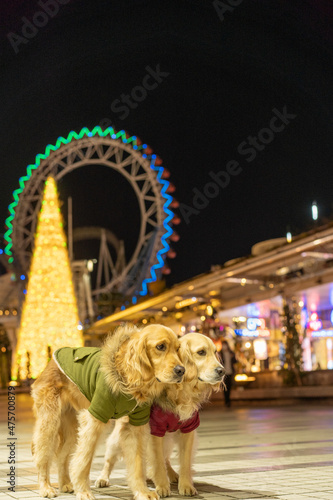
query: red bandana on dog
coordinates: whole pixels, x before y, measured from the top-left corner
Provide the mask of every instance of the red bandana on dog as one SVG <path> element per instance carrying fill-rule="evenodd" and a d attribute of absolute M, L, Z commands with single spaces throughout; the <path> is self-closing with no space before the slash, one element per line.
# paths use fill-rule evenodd
<path fill-rule="evenodd" d="M 183 433 L 187 433 L 191 432 L 197 428 L 200 424 L 199 414 L 197 410 L 188 420 L 180 421 L 178 416 L 170 412 L 164 410 L 157 405 L 153 405 L 151 409 L 149 424 L 150 423 L 151 434 L 155 436 L 161 437 L 165 436 L 165 432 L 174 432 L 179 430 Z"/>

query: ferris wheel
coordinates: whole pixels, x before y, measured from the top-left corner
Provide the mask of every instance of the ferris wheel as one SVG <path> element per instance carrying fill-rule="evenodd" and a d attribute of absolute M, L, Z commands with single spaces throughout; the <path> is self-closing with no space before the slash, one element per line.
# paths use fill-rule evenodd
<path fill-rule="evenodd" d="M 138 238 L 134 252 L 126 263 L 122 246 L 121 265 L 110 265 L 105 282 L 94 290 L 94 294 L 116 291 L 126 294 L 139 295 L 146 295 L 148 291 L 147 285 L 156 280 L 161 272 L 170 272 L 165 263 L 166 256 L 172 257 L 176 254 L 170 247 L 169 240 L 177 241 L 179 237 L 173 230 L 172 226 L 181 220 L 169 209 L 178 206 L 178 202 L 169 193 L 174 191 L 174 186 L 167 180 L 169 173 L 162 165 L 162 160 L 154 154 L 151 149 L 134 136 L 130 136 L 124 131 L 116 132 L 111 126 L 104 131 L 98 126 L 91 131 L 84 127 L 79 134 L 72 131 L 67 138 L 59 137 L 55 145 L 48 145 L 44 154 L 37 154 L 35 164 L 28 165 L 26 175 L 19 179 L 20 187 L 13 192 L 14 201 L 9 207 L 10 215 L 6 221 L 8 229 L 5 235 L 6 245 L 5 250 L 11 263 L 22 273 L 27 273 L 29 268 L 37 222 L 37 217 L 40 210 L 44 184 L 48 176 L 53 176 L 58 181 L 75 169 L 89 165 L 110 167 L 125 177 L 136 194 L 139 206 L 141 219 Z M 106 244 L 107 238 L 104 230 L 102 243 Z M 94 236 L 90 230 L 86 238 Z M 112 242 L 118 241 L 115 235 Z"/>

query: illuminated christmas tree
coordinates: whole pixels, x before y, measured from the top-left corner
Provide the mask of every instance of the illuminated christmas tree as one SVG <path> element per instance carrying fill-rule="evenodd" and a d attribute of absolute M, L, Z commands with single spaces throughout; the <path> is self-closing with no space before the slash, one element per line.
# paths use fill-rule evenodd
<path fill-rule="evenodd" d="M 45 184 L 41 209 L 39 214 L 27 289 L 21 317 L 21 322 L 18 334 L 18 341 L 12 374 L 15 380 L 19 374 L 20 379 L 36 378 L 46 366 L 50 353 L 60 347 L 67 346 L 83 346 L 82 334 L 78 328 L 79 324 L 78 313 L 69 259 L 55 180 L 50 176 Z"/>

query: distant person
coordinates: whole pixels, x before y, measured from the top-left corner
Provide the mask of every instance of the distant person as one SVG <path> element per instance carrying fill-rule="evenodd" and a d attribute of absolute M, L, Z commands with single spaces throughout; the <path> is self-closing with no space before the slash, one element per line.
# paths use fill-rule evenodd
<path fill-rule="evenodd" d="M 222 359 L 222 363 L 225 369 L 226 374 L 224 380 L 225 385 L 224 392 L 225 403 L 227 407 L 231 406 L 230 396 L 233 383 L 233 377 L 235 372 L 234 367 L 236 360 L 235 353 L 231 349 L 227 341 L 223 339 L 222 344 L 222 349 L 220 353 Z"/>

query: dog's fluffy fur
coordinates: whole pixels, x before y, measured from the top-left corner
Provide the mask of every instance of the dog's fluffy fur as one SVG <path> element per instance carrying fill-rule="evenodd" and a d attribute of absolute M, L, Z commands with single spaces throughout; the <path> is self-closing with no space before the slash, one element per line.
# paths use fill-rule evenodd
<path fill-rule="evenodd" d="M 160 395 L 154 401 L 164 410 L 176 414 L 180 420 L 187 420 L 208 400 L 213 391 L 218 391 L 223 380 L 224 370 L 217 357 L 215 345 L 207 336 L 195 333 L 186 335 L 180 339 L 180 357 L 186 370 L 182 384 L 169 384 Z M 197 494 L 192 477 L 192 464 L 196 432 L 184 433 L 178 431 L 174 433 L 167 433 L 165 437 L 149 436 L 148 455 L 149 476 L 155 484 L 157 493 L 163 497 L 170 495 L 170 482 L 177 482 L 180 495 L 192 496 Z M 127 417 L 117 420 L 114 429 L 107 442 L 104 467 L 95 484 L 98 488 L 109 485 L 109 476 L 116 461 L 122 454 L 121 443 L 123 439 L 123 434 L 129 426 Z M 173 435 L 178 438 L 180 467 L 179 475 L 171 468 L 170 457 L 173 447 Z"/>
<path fill-rule="evenodd" d="M 32 392 L 36 422 L 33 436 L 32 449 L 38 472 L 40 495 L 49 498 L 56 497 L 56 490 L 50 485 L 49 472 L 52 460 L 56 455 L 58 464 L 59 488 L 62 493 L 75 491 L 77 500 L 90 500 L 95 499 L 90 490 L 89 475 L 91 464 L 98 439 L 105 425 L 88 412 L 89 402 L 74 383 L 62 373 L 53 359 L 33 385 Z M 102 348 L 101 367 L 110 390 L 115 393 L 124 393 L 134 397 L 139 404 L 150 403 L 161 394 L 167 385 L 181 380 L 179 373 L 181 362 L 178 356 L 179 344 L 178 338 L 172 330 L 161 325 L 150 325 L 142 330 L 126 325 L 118 328 L 114 334 L 109 336 Z M 138 427 L 128 424 L 122 436 L 124 440 L 122 448 L 127 464 L 129 484 L 136 500 L 146 500 L 157 499 L 158 495 L 147 488 L 145 478 L 145 449 L 147 440 L 148 424 Z M 75 447 L 75 451 L 69 468 L 69 458 Z"/>

